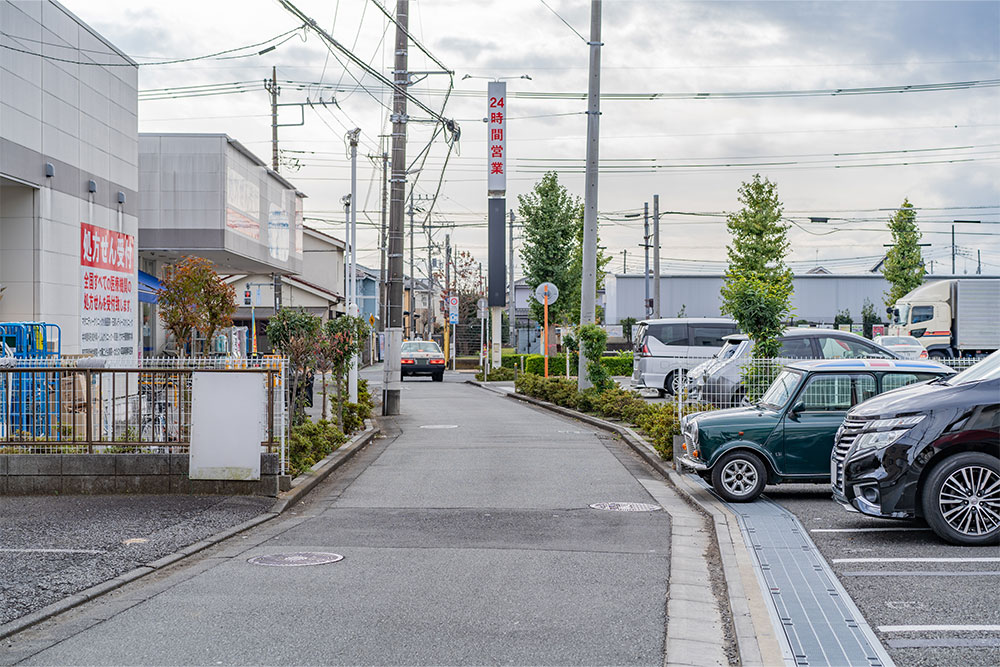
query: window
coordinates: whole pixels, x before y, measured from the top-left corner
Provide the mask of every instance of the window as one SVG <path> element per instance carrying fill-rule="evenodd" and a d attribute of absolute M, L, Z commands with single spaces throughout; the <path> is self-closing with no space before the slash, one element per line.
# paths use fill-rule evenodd
<path fill-rule="evenodd" d="M 822 358 L 829 359 L 874 357 L 875 358 L 891 358 L 886 353 L 873 345 L 859 338 L 857 340 L 830 336 L 819 338 L 819 345 Z"/>
<path fill-rule="evenodd" d="M 794 391 L 801 379 L 801 373 L 785 369 L 780 373 L 762 397 L 760 403 L 765 406 L 780 409 L 787 401 Z"/>
<path fill-rule="evenodd" d="M 869 375 L 822 374 L 811 377 L 799 398 L 804 404 L 804 409 L 808 411 L 846 411 L 853 405 L 876 395 L 877 391 L 874 377 Z"/>
<path fill-rule="evenodd" d="M 782 358 L 813 358 L 815 355 L 810 339 L 806 337 L 796 337 L 783 340 L 778 356 Z"/>
<path fill-rule="evenodd" d="M 936 375 L 921 373 L 886 373 L 882 379 L 882 391 L 885 392 L 915 383 L 925 381 L 937 377 Z"/>
<path fill-rule="evenodd" d="M 688 333 L 686 324 L 648 324 L 647 335 L 657 339 L 662 345 L 684 346 L 688 346 Z"/>
<path fill-rule="evenodd" d="M 441 350 L 437 343 L 433 341 L 412 341 L 403 343 L 401 350 L 405 353 L 423 352 L 424 353 L 441 353 Z"/>
<path fill-rule="evenodd" d="M 691 345 L 699 347 L 705 346 L 712 347 L 721 347 L 724 343 L 722 337 L 734 333 L 731 327 L 714 325 L 694 325 L 691 327 L 692 335 L 692 341 Z"/>
<path fill-rule="evenodd" d="M 912 310 L 912 323 L 915 324 L 933 319 L 934 315 L 934 306 L 915 306 Z"/>

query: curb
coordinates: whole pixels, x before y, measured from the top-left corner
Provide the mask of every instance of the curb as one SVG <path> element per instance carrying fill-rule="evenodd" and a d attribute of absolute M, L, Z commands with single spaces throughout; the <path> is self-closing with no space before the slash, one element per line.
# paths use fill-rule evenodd
<path fill-rule="evenodd" d="M 290 491 L 281 494 L 270 510 L 254 518 L 215 534 L 111 579 L 95 585 L 0 626 L 0 639 L 4 639 L 152 573 L 167 567 L 236 535 L 276 518 L 288 508 L 300 500 L 320 482 L 348 461 L 374 438 L 381 430 L 376 422 L 370 427 L 353 438 L 293 481 L 296 486 Z"/>
<path fill-rule="evenodd" d="M 782 654 L 768 611 L 762 606 L 748 602 L 748 592 L 744 582 L 748 577 L 753 584 L 749 596 L 761 598 L 754 574 L 750 572 L 744 576 L 740 568 L 741 555 L 749 564 L 749 554 L 742 539 L 736 540 L 733 536 L 733 525 L 728 520 L 727 514 L 704 503 L 682 477 L 660 458 L 659 454 L 640 436 L 630 428 L 514 392 L 508 393 L 485 387 L 481 383 L 466 381 L 490 391 L 549 410 L 616 434 L 670 483 L 673 488 L 689 502 L 711 517 L 711 526 L 721 557 L 726 584 L 728 603 L 741 665 L 748 666 L 782 664 Z M 738 524 L 734 529 L 737 536 L 741 535 Z"/>

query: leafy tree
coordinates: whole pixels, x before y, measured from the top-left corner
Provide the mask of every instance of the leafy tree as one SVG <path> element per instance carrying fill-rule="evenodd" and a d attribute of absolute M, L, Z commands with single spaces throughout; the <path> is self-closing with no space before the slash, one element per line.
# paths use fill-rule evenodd
<path fill-rule="evenodd" d="M 587 362 L 586 371 L 588 381 L 598 392 L 607 389 L 611 382 L 610 374 L 602 362 L 602 358 L 606 348 L 607 334 L 603 328 L 595 324 L 585 324 L 577 327 L 576 332 L 580 347 Z"/>
<path fill-rule="evenodd" d="M 744 208 L 727 216 L 727 227 L 732 237 L 728 250 L 729 265 L 721 292 L 723 314 L 731 315 L 754 344 L 753 357 L 758 358 L 775 357 L 779 349 L 777 338 L 784 329 L 784 322 L 791 312 L 792 274 L 784 260 L 789 247 L 787 236 L 788 226 L 781 222 L 782 206 L 773 183 L 756 173 L 750 182 L 743 183 L 739 190 L 739 201 Z"/>
<path fill-rule="evenodd" d="M 579 229 L 582 235 L 583 206 L 578 197 L 573 199 L 558 181 L 556 172 L 547 172 L 528 194 L 518 196 L 519 205 L 518 212 L 524 223 L 524 241 L 520 254 L 528 286 L 533 290 L 542 282 L 552 282 L 559 289 L 560 297 L 555 304 L 550 305 L 550 320 L 561 321 L 567 313 L 571 312 L 574 301 L 579 310 L 579 295 L 580 273 L 572 274 L 573 251 Z M 531 299 L 532 318 L 539 322 L 543 321 L 543 305 Z M 577 299 L 573 300 L 574 282 Z"/>
<path fill-rule="evenodd" d="M 343 389 L 344 379 L 368 334 L 368 325 L 362 317 L 344 316 L 327 321 L 324 327 L 324 346 L 331 369 L 335 373 L 338 424 L 344 432 L 344 410 Z"/>
<path fill-rule="evenodd" d="M 182 356 L 195 331 L 201 331 L 209 342 L 217 328 L 232 325 L 231 317 L 237 307 L 235 301 L 235 289 L 224 282 L 214 270 L 212 262 L 204 258 L 187 256 L 175 265 L 168 267 L 160 288 L 156 291 L 159 316 L 167 329 L 173 333 L 177 342 L 179 352 Z"/>
<path fill-rule="evenodd" d="M 678 318 L 682 318 L 686 317 L 686 304 L 682 304 L 681 308 L 678 312 L 676 316 Z"/>
<path fill-rule="evenodd" d="M 921 235 L 916 223 L 916 212 L 907 197 L 901 206 L 888 220 L 888 227 L 891 233 L 893 245 L 886 254 L 882 270 L 883 275 L 890 284 L 890 290 L 885 293 L 885 306 L 892 306 L 897 300 L 923 283 L 925 269 L 921 254 L 919 243 Z"/>
<path fill-rule="evenodd" d="M 557 284 L 560 290 L 559 302 L 567 298 L 562 311 L 564 321 L 578 323 L 582 320 L 580 314 L 583 265 L 583 209 L 581 206 L 579 217 L 575 220 L 576 231 L 572 248 L 572 254 L 568 272 L 569 282 L 564 293 L 563 287 Z M 607 266 L 613 258 L 602 249 L 598 237 L 597 243 L 596 284 L 595 289 L 599 291 L 604 287 Z M 603 311 L 599 305 L 595 305 L 595 322 L 603 322 Z M 550 318 L 552 309 L 550 305 Z"/>
<path fill-rule="evenodd" d="M 291 423 L 295 425 L 305 422 L 306 385 L 315 371 L 315 343 L 322 325 L 321 318 L 301 310 L 286 308 L 278 311 L 269 321 L 267 328 L 267 334 L 272 346 L 288 359 L 290 372 L 289 385 L 292 414 Z"/>
<path fill-rule="evenodd" d="M 846 324 L 848 325 L 853 324 L 854 320 L 850 313 L 849 309 L 845 308 L 836 314 L 834 320 L 834 325 L 838 326 L 842 324 Z"/>
<path fill-rule="evenodd" d="M 872 336 L 872 325 L 881 323 L 881 318 L 875 309 L 874 304 L 866 297 L 863 302 L 862 315 L 862 321 L 864 328 L 864 335 L 870 339 Z"/>
<path fill-rule="evenodd" d="M 636 318 L 630 317 L 625 317 L 620 322 L 623 328 L 623 334 L 627 342 L 631 346 L 632 344 L 632 335 L 633 327 L 637 322 Z"/>

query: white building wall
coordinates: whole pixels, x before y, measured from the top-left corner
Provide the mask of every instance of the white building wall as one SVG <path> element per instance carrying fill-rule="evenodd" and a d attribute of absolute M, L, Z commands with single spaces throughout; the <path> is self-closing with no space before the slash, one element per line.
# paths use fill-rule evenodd
<path fill-rule="evenodd" d="M 0 50 L 0 283 L 8 287 L 0 305 L 0 321 L 44 321 L 61 326 L 63 353 L 80 352 L 81 284 L 81 222 L 137 236 L 138 145 L 137 132 L 137 70 L 136 65 L 58 3 L 48 0 L 0 0 L 0 25 L 8 36 L 4 39 L 38 55 Z M 44 55 L 77 62 L 114 63 L 120 67 L 57 62 Z M 130 296 L 132 316 L 137 320 L 135 288 Z M 53 176 L 46 176 L 46 164 L 52 164 Z M 88 181 L 95 181 L 96 192 L 89 192 Z M 119 192 L 126 201 L 119 205 Z M 133 268 L 138 258 L 133 252 Z"/>

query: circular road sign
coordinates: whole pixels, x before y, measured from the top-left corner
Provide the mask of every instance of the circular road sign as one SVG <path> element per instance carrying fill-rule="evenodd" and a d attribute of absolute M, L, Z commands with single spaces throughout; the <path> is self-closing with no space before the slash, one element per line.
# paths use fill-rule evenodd
<path fill-rule="evenodd" d="M 477 308 L 480 310 L 484 310 L 488 307 L 488 303 L 486 298 L 479 298 L 477 302 Z"/>
<path fill-rule="evenodd" d="M 452 308 L 457 308 L 459 305 L 459 297 L 457 296 L 449 296 L 448 299 L 449 306 Z"/>
<path fill-rule="evenodd" d="M 536 299 L 539 303 L 544 303 L 546 289 L 548 292 L 548 303 L 551 304 L 555 302 L 559 295 L 558 289 L 552 282 L 545 282 L 538 285 L 535 290 L 534 295 Z"/>

